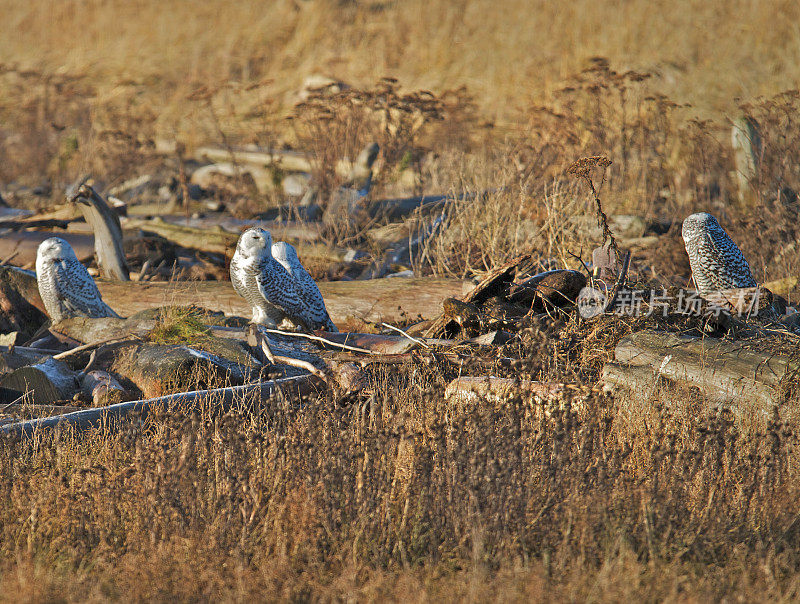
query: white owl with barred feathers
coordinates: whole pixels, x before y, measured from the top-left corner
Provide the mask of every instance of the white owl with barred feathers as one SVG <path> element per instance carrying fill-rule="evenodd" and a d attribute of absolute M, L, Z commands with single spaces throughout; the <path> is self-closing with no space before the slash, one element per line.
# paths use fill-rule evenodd
<path fill-rule="evenodd" d="M 693 277 L 700 296 L 706 296 L 716 291 L 757 287 L 757 283 L 753 277 L 748 263 L 741 251 L 731 239 L 713 215 L 705 212 L 691 214 L 683 221 L 682 232 L 686 251 L 689 258 Z"/>
<path fill-rule="evenodd" d="M 36 262 L 36 273 L 39 292 L 48 315 L 54 323 L 72 317 L 81 316 L 93 318 L 111 317 L 120 318 L 103 300 L 96 285 L 86 269 L 77 258 L 74 251 L 68 242 L 58 237 L 52 237 L 42 242 L 38 248 Z"/>
<path fill-rule="evenodd" d="M 253 308 L 252 322 L 276 328 L 285 320 L 310 330 L 321 329 L 334 332 L 338 330 L 330 318 L 319 290 L 311 277 L 302 266 L 293 247 L 284 243 L 273 244 L 271 234 L 263 229 L 255 227 L 245 230 L 239 240 L 236 251 L 230 265 L 231 280 L 234 288 Z"/>

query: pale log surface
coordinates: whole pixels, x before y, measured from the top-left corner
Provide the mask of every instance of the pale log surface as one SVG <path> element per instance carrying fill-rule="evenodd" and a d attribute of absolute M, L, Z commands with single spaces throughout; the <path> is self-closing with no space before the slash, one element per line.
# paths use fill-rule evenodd
<path fill-rule="evenodd" d="M 458 279 L 439 279 L 421 278 L 411 279 L 389 278 L 365 281 L 318 282 L 319 287 L 333 321 L 338 324 L 351 317 L 372 321 L 394 322 L 400 318 L 399 306 L 411 319 L 421 315 L 425 317 L 432 317 L 439 313 L 442 299 L 462 294 L 463 282 Z M 230 282 L 182 282 L 164 283 L 160 282 L 126 283 L 97 281 L 98 286 L 104 301 L 124 317 L 145 309 L 170 305 L 183 305 L 194 304 L 212 310 L 250 318 L 253 310 L 234 290 Z"/>
<path fill-rule="evenodd" d="M 412 320 L 420 315 L 425 319 L 439 314 L 442 299 L 463 294 L 465 282 L 459 279 L 411 278 L 386 278 L 367 281 L 318 282 L 330 315 L 335 323 L 354 317 L 368 321 L 380 321 L 393 322 L 400 318 L 399 306 Z M 113 282 L 96 280 L 104 301 L 120 315 L 129 316 L 144 310 L 171 305 L 197 305 L 207 309 L 250 318 L 252 310 L 227 281 L 169 282 Z M 34 275 L 22 273 L 30 297 L 29 302 L 34 306 L 43 308 Z"/>
<path fill-rule="evenodd" d="M 780 402 L 780 384 L 784 376 L 797 370 L 797 363 L 787 358 L 747 349 L 741 342 L 726 342 L 713 338 L 695 338 L 669 333 L 641 331 L 621 339 L 615 350 L 615 362 L 635 367 L 650 367 L 655 374 L 679 383 L 696 386 L 710 401 L 732 403 L 742 411 L 752 408 L 757 411 L 767 411 L 774 404 Z"/>

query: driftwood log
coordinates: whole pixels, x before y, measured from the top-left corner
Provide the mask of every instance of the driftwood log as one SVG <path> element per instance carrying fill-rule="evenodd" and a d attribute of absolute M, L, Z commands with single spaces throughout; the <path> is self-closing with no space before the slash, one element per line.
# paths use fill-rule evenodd
<path fill-rule="evenodd" d="M 754 195 L 753 189 L 762 158 L 762 142 L 758 124 L 750 116 L 743 116 L 733 121 L 731 132 L 731 143 L 734 154 L 735 174 L 740 202 L 744 202 Z"/>
<path fill-rule="evenodd" d="M 77 204 L 87 223 L 91 225 L 95 238 L 95 250 L 99 267 L 106 278 L 126 281 L 130 280 L 128 268 L 122 243 L 123 239 L 119 216 L 91 186 L 83 184 L 78 189 L 72 200 Z"/>
<path fill-rule="evenodd" d="M 345 322 L 348 318 L 391 322 L 401 318 L 401 312 L 407 318 L 432 317 L 437 315 L 443 298 L 460 295 L 472 285 L 468 282 L 457 279 L 416 278 L 412 279 L 389 278 L 366 281 L 318 282 L 330 315 L 335 323 Z M 141 311 L 165 306 L 194 304 L 210 310 L 249 318 L 253 310 L 235 291 L 229 282 L 115 282 L 98 280 L 97 284 L 104 301 L 123 316 L 129 316 Z M 27 271 L 21 277 L 28 301 L 37 308 L 44 308 L 38 293 L 35 275 Z"/>
<path fill-rule="evenodd" d="M 655 392 L 657 377 L 685 386 L 696 387 L 706 399 L 714 403 L 726 404 L 739 413 L 760 415 L 771 412 L 771 408 L 782 401 L 782 381 L 794 377 L 800 369 L 800 361 L 747 349 L 743 343 L 727 342 L 713 338 L 696 338 L 652 331 L 640 331 L 622 339 L 615 349 L 615 363 L 606 365 L 603 372 L 603 381 L 609 389 L 625 388 L 637 390 L 638 394 Z"/>
<path fill-rule="evenodd" d="M 320 229 L 313 227 L 307 228 L 291 222 L 280 224 L 269 221 L 242 221 L 238 230 L 233 231 L 228 220 L 215 224 L 207 220 L 197 219 L 184 219 L 169 217 L 158 217 L 150 219 L 131 218 L 125 221 L 125 229 L 139 229 L 144 232 L 158 235 L 176 244 L 189 249 L 198 249 L 208 252 L 214 252 L 232 256 L 237 244 L 240 232 L 251 226 L 259 226 L 270 231 L 275 241 L 288 240 L 295 242 L 298 254 L 304 260 L 311 258 L 320 258 L 330 262 L 340 262 L 344 258 L 345 250 L 330 249 L 327 245 L 313 243 L 320 236 Z"/>
<path fill-rule="evenodd" d="M 114 376 L 104 371 L 95 370 L 82 375 L 80 379 L 80 384 L 83 394 L 91 399 L 94 406 L 105 406 L 122 402 L 128 398 L 128 394 L 125 389 Z"/>
<path fill-rule="evenodd" d="M 462 280 L 421 278 L 417 279 L 383 279 L 371 281 L 329 282 L 318 283 L 330 315 L 335 323 L 343 323 L 350 317 L 371 321 L 392 321 L 399 319 L 402 311 L 410 318 L 436 316 L 443 297 L 461 294 L 464 286 Z M 139 311 L 168 304 L 181 304 L 194 303 L 207 309 L 250 318 L 252 310 L 244 299 L 237 295 L 229 282 L 124 283 L 99 281 L 98 286 L 104 301 L 123 315 L 129 315 Z"/>
<path fill-rule="evenodd" d="M 482 400 L 496 402 L 509 399 L 514 396 L 532 396 L 537 402 L 550 402 L 557 401 L 564 393 L 565 385 L 560 383 L 545 383 L 526 380 L 488 376 L 462 376 L 451 381 L 445 389 L 445 398 L 451 401 L 465 403 L 474 403 Z"/>
<path fill-rule="evenodd" d="M 279 151 L 261 150 L 257 151 L 241 150 L 232 150 L 208 147 L 200 147 L 195 154 L 196 159 L 216 162 L 228 162 L 238 164 L 247 164 L 262 167 L 274 167 L 289 172 L 312 172 L 311 162 L 304 153 L 293 151 Z"/>
<path fill-rule="evenodd" d="M 0 387 L 16 391 L 21 394 L 27 394 L 29 402 L 38 403 L 49 403 L 71 399 L 79 388 L 77 374 L 64 363 L 48 357 L 36 364 L 19 368 L 0 378 Z"/>
<path fill-rule="evenodd" d="M 114 430 L 118 428 L 120 420 L 131 414 L 138 413 L 143 420 L 149 413 L 157 409 L 168 409 L 174 406 L 181 406 L 184 410 L 201 408 L 207 406 L 223 412 L 237 404 L 251 404 L 253 400 L 262 401 L 281 392 L 288 396 L 301 396 L 313 391 L 315 387 L 313 380 L 307 376 L 299 376 L 256 384 L 209 390 L 202 390 L 175 394 L 137 401 L 124 402 L 104 407 L 87 409 L 62 415 L 19 422 L 0 426 L 0 431 L 9 434 L 17 434 L 23 438 L 31 438 L 36 432 L 61 425 L 70 426 L 78 432 L 101 427 Z"/>

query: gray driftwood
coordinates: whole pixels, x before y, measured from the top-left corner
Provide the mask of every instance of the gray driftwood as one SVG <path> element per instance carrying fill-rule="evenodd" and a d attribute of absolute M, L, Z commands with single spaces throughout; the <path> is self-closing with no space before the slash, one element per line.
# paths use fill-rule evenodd
<path fill-rule="evenodd" d="M 92 227 L 95 237 L 95 249 L 97 256 L 98 264 L 106 278 L 130 281 L 129 270 L 125 257 L 122 241 L 122 231 L 118 215 L 92 187 L 86 184 L 82 184 L 72 199 L 77 203 L 80 210 L 86 220 Z"/>
<path fill-rule="evenodd" d="M 77 374 L 64 363 L 51 358 L 47 358 L 36 364 L 19 368 L 0 378 L 0 387 L 18 391 L 22 393 L 29 393 L 29 402 L 38 403 L 49 403 L 71 399 L 78 390 Z"/>
<path fill-rule="evenodd" d="M 713 338 L 695 338 L 651 331 L 640 331 L 622 339 L 615 349 L 615 363 L 604 370 L 605 386 L 612 388 L 625 388 L 632 386 L 640 391 L 650 392 L 646 372 L 654 379 L 660 377 L 680 385 L 696 387 L 711 402 L 727 404 L 740 413 L 769 413 L 773 405 L 782 401 L 781 380 L 798 372 L 798 363 L 786 357 L 772 355 L 747 349 L 743 343 L 727 342 Z"/>
<path fill-rule="evenodd" d="M 223 412 L 237 403 L 246 404 L 253 399 L 261 401 L 282 392 L 288 395 L 301 395 L 312 391 L 314 387 L 308 376 L 299 376 L 254 384 L 217 389 L 186 392 L 147 399 L 120 403 L 104 407 L 81 410 L 63 415 L 20 422 L 0 426 L 0 431 L 9 434 L 17 434 L 24 438 L 31 438 L 37 431 L 54 428 L 59 425 L 70 426 L 79 432 L 94 428 L 105 427 L 109 429 L 117 429 L 121 420 L 131 414 L 138 413 L 143 420 L 149 413 L 157 409 L 168 409 L 174 406 L 180 406 L 186 409 L 196 409 L 206 405 Z"/>

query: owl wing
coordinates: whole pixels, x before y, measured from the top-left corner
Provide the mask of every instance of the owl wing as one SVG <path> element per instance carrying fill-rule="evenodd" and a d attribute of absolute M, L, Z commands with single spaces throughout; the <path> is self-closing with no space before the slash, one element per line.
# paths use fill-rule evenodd
<path fill-rule="evenodd" d="M 749 265 L 744 256 L 729 236 L 721 229 L 708 229 L 704 234 L 706 240 L 714 252 L 715 257 L 723 270 L 730 276 L 735 278 L 734 287 L 757 287 L 757 284 L 752 275 Z"/>
<path fill-rule="evenodd" d="M 258 272 L 256 281 L 260 294 L 270 303 L 284 310 L 289 317 L 296 322 L 300 322 L 305 324 L 309 322 L 309 318 L 304 310 L 298 285 L 292 276 L 287 272 L 285 268 L 270 256 Z"/>
<path fill-rule="evenodd" d="M 95 318 L 104 317 L 115 317 L 119 319 L 119 315 L 103 302 L 96 284 L 81 263 L 75 260 L 62 260 L 54 263 L 56 295 L 69 313 Z"/>
<path fill-rule="evenodd" d="M 241 267 L 239 257 L 235 253 L 230 265 L 230 276 L 232 285 L 237 293 L 243 298 L 248 299 Z"/>
<path fill-rule="evenodd" d="M 338 330 L 331 320 L 326 308 L 325 303 L 318 286 L 311 276 L 302 265 L 294 267 L 293 273 L 305 294 L 304 299 L 307 307 L 307 311 L 314 319 L 315 324 L 320 325 L 328 331 L 337 332 Z"/>

